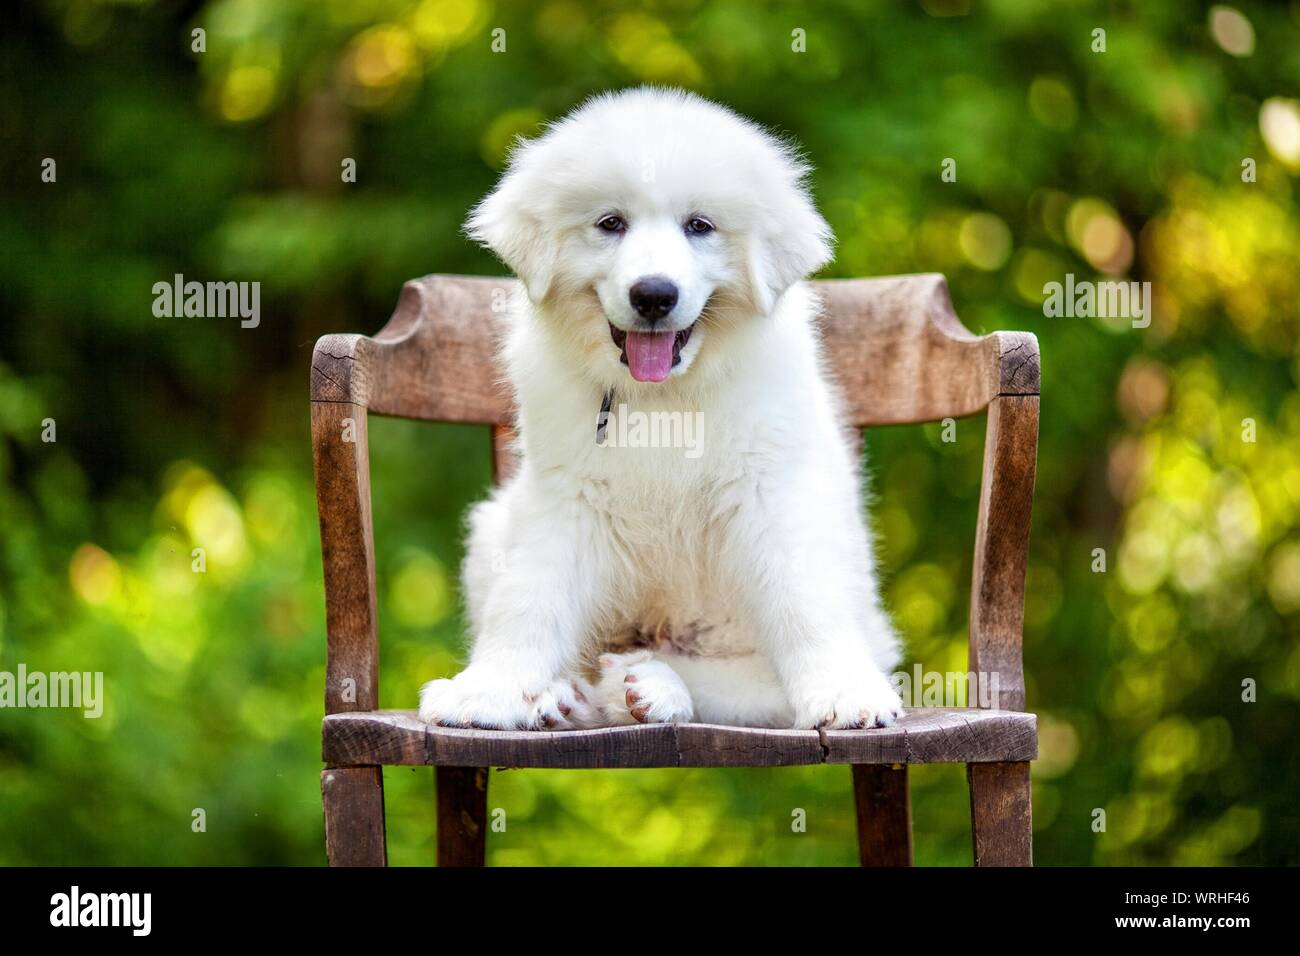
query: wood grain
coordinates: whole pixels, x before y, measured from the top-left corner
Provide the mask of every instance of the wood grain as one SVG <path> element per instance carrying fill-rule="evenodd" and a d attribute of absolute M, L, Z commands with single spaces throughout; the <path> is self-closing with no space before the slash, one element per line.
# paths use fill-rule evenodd
<path fill-rule="evenodd" d="M 439 867 L 483 867 L 486 856 L 488 767 L 438 767 L 435 772 L 437 835 L 437 861 Z"/>
<path fill-rule="evenodd" d="M 368 711 L 378 707 L 379 681 L 375 574 L 369 474 L 367 414 L 364 406 L 350 402 L 317 401 L 311 405 L 312 442 L 325 583 L 327 646 L 325 712 Z"/>
<path fill-rule="evenodd" d="M 327 857 L 330 866 L 385 866 L 387 862 L 382 772 L 379 766 L 329 768 L 322 771 L 321 778 Z"/>
<path fill-rule="evenodd" d="M 969 670 L 984 675 L 998 674 L 998 707 L 1020 711 L 1026 706 L 1022 660 L 1022 644 L 1025 577 L 1037 455 L 1039 397 L 1035 396 L 998 396 L 989 405 L 981 492 L 977 524 L 969 624 Z"/>
<path fill-rule="evenodd" d="M 1031 714 L 1001 710 L 983 710 L 975 708 L 922 708 L 908 708 L 903 719 L 890 728 L 861 731 L 848 730 L 820 731 L 827 763 L 916 764 L 1002 760 L 1027 760 L 1037 757 L 1036 717 Z"/>
<path fill-rule="evenodd" d="M 967 772 L 971 806 L 974 861 L 976 866 L 1032 866 L 1032 823 L 1030 765 L 1026 762 L 976 763 L 968 765 Z"/>
<path fill-rule="evenodd" d="M 852 767 L 860 862 L 863 867 L 910 867 L 913 862 L 911 807 L 907 766 L 898 764 L 859 764 Z"/>
<path fill-rule="evenodd" d="M 944 278 L 936 273 L 882 278 L 830 280 L 811 283 L 825 305 L 818 326 L 831 370 L 843 394 L 849 423 L 858 426 L 923 422 L 977 414 L 1000 394 L 1037 394 L 1040 383 L 1037 341 L 1030 333 L 997 332 L 981 337 L 968 332 L 956 317 Z M 380 414 L 444 421 L 505 424 L 512 420 L 510 398 L 497 357 L 504 326 L 504 305 L 519 289 L 513 279 L 433 275 L 407 282 L 391 319 L 376 336 L 330 335 L 319 341 L 313 363 L 312 396 L 316 400 L 357 402 Z"/>
<path fill-rule="evenodd" d="M 859 426 L 916 423 L 978 414 L 998 394 L 1034 394 L 1038 393 L 1037 339 L 1026 333 L 997 332 L 981 337 L 972 334 L 956 319 L 945 279 L 936 273 L 885 278 L 832 280 L 812 283 L 825 305 L 820 323 L 824 348 L 833 376 L 842 391 L 849 420 Z"/>
<path fill-rule="evenodd" d="M 566 732 L 477 730 L 426 725 L 411 711 L 383 711 L 329 715 L 324 722 L 324 760 L 338 766 L 370 764 L 563 768 L 780 766 L 820 764 L 898 764 L 1027 760 L 1037 756 L 1036 719 L 1032 714 L 964 708 L 921 708 L 909 711 L 894 727 L 862 731 L 810 731 L 732 727 L 698 724 L 651 724 Z"/>

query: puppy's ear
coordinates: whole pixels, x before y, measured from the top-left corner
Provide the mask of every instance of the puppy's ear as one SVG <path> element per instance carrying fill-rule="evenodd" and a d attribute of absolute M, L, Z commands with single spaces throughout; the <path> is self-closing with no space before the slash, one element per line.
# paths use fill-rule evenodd
<path fill-rule="evenodd" d="M 774 207 L 752 237 L 748 255 L 749 280 L 754 303 L 762 314 L 769 314 L 779 298 L 790 286 L 812 274 L 828 262 L 832 255 L 833 232 L 817 210 L 801 184 L 792 184 L 787 196 Z"/>
<path fill-rule="evenodd" d="M 513 154 L 509 168 L 497 185 L 471 212 L 464 228 L 471 238 L 490 249 L 523 281 L 529 296 L 536 303 L 545 299 L 550 290 L 554 264 L 554 243 L 548 240 L 541 211 L 537 205 L 540 190 L 531 183 L 530 165 L 527 161 L 528 147 L 521 144 Z"/>

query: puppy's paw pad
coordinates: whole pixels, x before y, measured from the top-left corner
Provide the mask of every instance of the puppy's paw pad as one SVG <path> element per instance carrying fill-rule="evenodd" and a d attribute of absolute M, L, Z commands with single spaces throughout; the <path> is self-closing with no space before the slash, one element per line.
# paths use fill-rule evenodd
<path fill-rule="evenodd" d="M 598 709 L 591 703 L 591 689 L 576 681 L 560 680 L 552 683 L 534 698 L 528 722 L 529 729 L 558 730 L 570 730 L 597 726 L 600 722 Z"/>
<path fill-rule="evenodd" d="M 667 664 L 648 660 L 629 668 L 623 679 L 624 687 L 623 702 L 628 713 L 635 720 L 642 723 L 666 723 L 690 721 L 694 717 L 693 705 L 689 692 L 681 678 Z"/>

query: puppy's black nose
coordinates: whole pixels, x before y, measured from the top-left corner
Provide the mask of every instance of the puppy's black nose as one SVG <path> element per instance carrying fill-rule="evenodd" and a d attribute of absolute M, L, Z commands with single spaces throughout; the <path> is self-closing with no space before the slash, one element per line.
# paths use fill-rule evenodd
<path fill-rule="evenodd" d="M 649 276 L 639 280 L 630 287 L 629 294 L 631 305 L 640 316 L 652 324 L 667 315 L 674 307 L 678 298 L 678 290 L 674 283 L 663 276 Z"/>

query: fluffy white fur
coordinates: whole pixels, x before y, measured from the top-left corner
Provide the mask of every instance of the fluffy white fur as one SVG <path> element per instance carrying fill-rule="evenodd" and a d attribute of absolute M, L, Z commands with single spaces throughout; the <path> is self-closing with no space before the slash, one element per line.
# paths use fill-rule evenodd
<path fill-rule="evenodd" d="M 815 322 L 818 303 L 803 279 L 830 259 L 832 236 L 804 186 L 807 168 L 792 149 L 725 108 L 680 91 L 640 89 L 595 98 L 514 152 L 507 174 L 470 216 L 466 229 L 517 273 L 527 290 L 514 305 L 503 359 L 518 401 L 521 466 L 506 484 L 472 510 L 463 584 L 474 641 L 469 664 L 456 678 L 431 681 L 421 690 L 420 715 L 428 721 L 493 728 L 573 728 L 642 721 L 700 721 L 735 725 L 845 728 L 891 724 L 902 709 L 886 675 L 897 664 L 898 642 L 878 598 L 857 465 L 848 450 L 835 394 L 822 365 Z M 679 301 L 663 322 L 675 330 L 696 325 L 668 379 L 658 383 L 634 381 L 610 332 L 642 327 L 628 299 L 631 285 L 647 275 L 667 276 L 679 289 Z M 618 410 L 700 413 L 703 430 L 695 458 L 679 447 L 608 447 L 595 444 L 597 412 L 611 387 Z M 706 218 L 714 231 L 692 235 L 685 227 L 694 216 Z M 627 228 L 611 234 L 596 224 L 615 213 Z"/>

